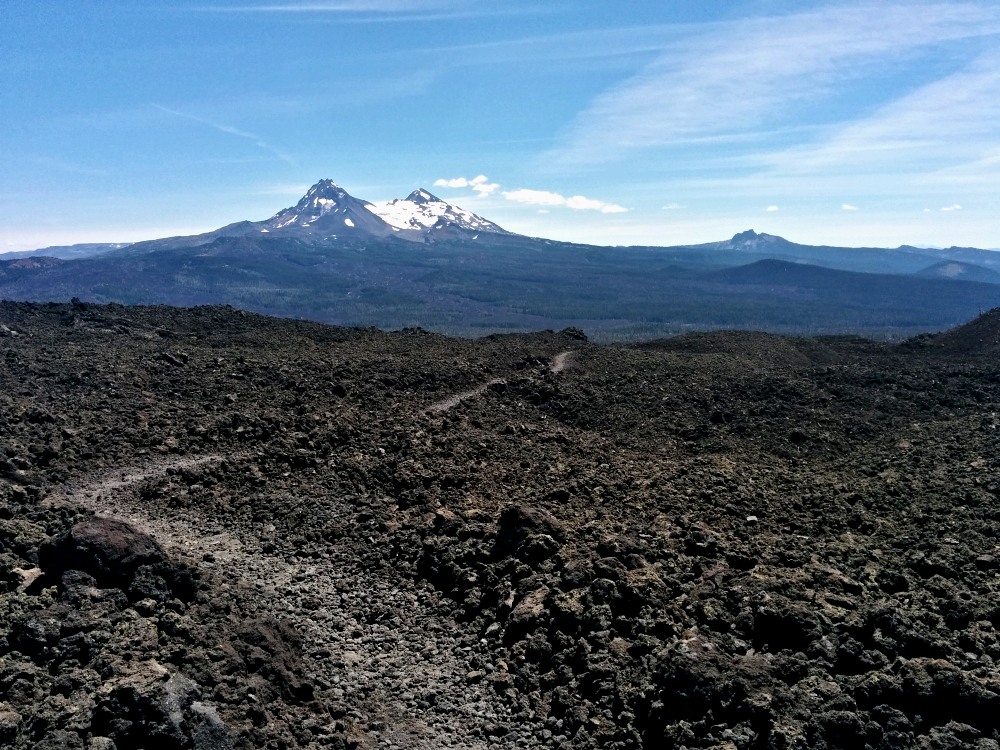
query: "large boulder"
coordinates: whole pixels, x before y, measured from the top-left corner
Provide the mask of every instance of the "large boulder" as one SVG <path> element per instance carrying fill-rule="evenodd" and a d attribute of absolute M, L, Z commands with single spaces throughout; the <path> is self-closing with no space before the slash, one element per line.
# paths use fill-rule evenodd
<path fill-rule="evenodd" d="M 111 518 L 95 517 L 76 524 L 66 532 L 44 542 L 38 550 L 39 565 L 46 574 L 58 578 L 67 570 L 80 570 L 89 573 L 100 587 L 124 587 L 133 577 L 139 567 L 166 561 L 166 555 L 161 546 L 150 536 L 136 529 L 124 521 Z"/>

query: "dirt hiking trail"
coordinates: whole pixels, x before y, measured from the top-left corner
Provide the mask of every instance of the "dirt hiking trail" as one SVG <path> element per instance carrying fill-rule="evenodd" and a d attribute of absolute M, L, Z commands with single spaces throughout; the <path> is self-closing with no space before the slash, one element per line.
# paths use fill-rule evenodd
<path fill-rule="evenodd" d="M 306 561 L 264 552 L 260 538 L 227 530 L 221 522 L 143 502 L 137 492 L 145 482 L 159 479 L 174 471 L 226 461 L 241 461 L 245 455 L 211 455 L 151 461 L 108 473 L 84 483 L 70 483 L 47 499 L 49 505 L 79 504 L 100 515 L 122 519 L 154 538 L 171 554 L 207 572 L 221 573 L 230 587 L 248 589 L 256 599 L 259 614 L 291 618 L 303 637 L 312 681 L 332 688 L 335 697 L 354 707 L 351 716 L 361 733 L 356 739 L 362 748 L 395 748 L 399 750 L 482 749 L 497 746 L 487 738 L 498 724 L 509 721 L 510 710 L 486 683 L 468 677 L 477 672 L 470 659 L 481 647 L 475 633 L 462 634 L 461 626 L 445 614 L 437 591 L 378 568 L 365 568 L 345 557 Z"/>

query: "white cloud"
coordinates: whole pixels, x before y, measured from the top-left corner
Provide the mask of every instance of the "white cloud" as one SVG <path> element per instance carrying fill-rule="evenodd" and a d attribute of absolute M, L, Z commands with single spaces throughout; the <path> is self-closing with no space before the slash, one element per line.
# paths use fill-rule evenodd
<path fill-rule="evenodd" d="M 566 205 L 566 198 L 558 193 L 548 191 L 528 189 L 520 189 L 512 191 L 505 191 L 501 194 L 508 200 L 516 202 L 538 205 L 561 206 Z"/>
<path fill-rule="evenodd" d="M 523 188 L 515 190 L 502 192 L 503 197 L 509 201 L 531 205 L 550 206 L 559 206 L 579 210 L 591 210 L 607 214 L 628 212 L 628 208 L 620 205 L 586 197 L 582 195 L 575 195 L 568 197 L 556 192 Z M 501 188 L 500 183 L 491 183 L 486 175 L 481 174 L 471 179 L 465 177 L 443 178 L 435 180 L 433 186 L 455 189 L 470 188 L 482 197 L 489 196 Z"/>
<path fill-rule="evenodd" d="M 581 210 L 600 210 L 604 204 L 600 200 L 590 199 L 580 195 L 575 195 L 566 199 L 565 205 L 570 208 Z"/>
<path fill-rule="evenodd" d="M 485 175 L 479 175 L 471 179 L 461 177 L 446 179 L 439 179 L 434 182 L 432 186 L 456 189 L 465 188 L 470 188 L 474 191 L 481 197 L 488 196 L 500 188 L 499 183 L 490 183 Z"/>
<path fill-rule="evenodd" d="M 779 206 L 773 204 L 766 207 L 765 211 L 770 212 L 775 212 L 779 211 Z"/>
<path fill-rule="evenodd" d="M 845 211 L 855 211 L 859 210 L 857 206 L 846 203 L 842 203 L 841 209 Z"/>
<path fill-rule="evenodd" d="M 499 183 L 490 183 L 485 175 L 479 175 L 471 180 L 470 181 L 470 186 L 480 197 L 484 197 L 488 196 L 500 188 Z"/>
<path fill-rule="evenodd" d="M 636 75 L 599 95 L 578 115 L 566 135 L 566 142 L 543 156 L 543 163 L 588 164 L 614 161 L 631 152 L 667 145 L 698 136 L 739 132 L 775 125 L 801 105 L 843 90 L 850 82 L 863 80 L 875 65 L 904 58 L 921 47 L 1000 33 L 1000 8 L 990 5 L 922 3 L 917 11 L 909 4 L 866 3 L 862 5 L 844 5 L 779 17 L 752 18 L 712 27 L 707 33 L 663 48 L 659 56 Z M 795 40 L 790 44 L 776 44 L 780 40 Z"/>
<path fill-rule="evenodd" d="M 568 198 L 558 193 L 549 191 L 529 189 L 521 189 L 512 191 L 505 191 L 501 194 L 508 200 L 521 203 L 550 206 L 562 206 L 577 210 L 594 210 L 606 214 L 627 212 L 628 209 L 617 204 L 609 203 L 579 195 L 575 195 Z"/>
<path fill-rule="evenodd" d="M 962 210 L 962 206 L 958 204 L 953 204 L 948 206 L 942 207 L 940 210 L 943 212 L 949 212 L 958 211 Z"/>
<path fill-rule="evenodd" d="M 469 181 L 463 177 L 446 179 L 442 178 L 434 181 L 433 186 L 437 187 L 456 188 L 464 188 L 469 186 Z"/>
<path fill-rule="evenodd" d="M 675 202 L 671 202 L 664 205 L 661 210 L 678 210 L 681 208 L 680 204 Z"/>

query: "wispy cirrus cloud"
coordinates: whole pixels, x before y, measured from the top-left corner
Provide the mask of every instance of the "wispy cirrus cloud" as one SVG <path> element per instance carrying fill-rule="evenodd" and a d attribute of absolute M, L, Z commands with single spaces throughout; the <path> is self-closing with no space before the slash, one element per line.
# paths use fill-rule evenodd
<path fill-rule="evenodd" d="M 229 5 L 219 5 L 205 6 L 202 10 L 242 12 L 287 13 L 411 13 L 446 10 L 452 10 L 459 6 L 457 2 L 445 0 L 290 0 L 286 2 L 266 3 L 241 3 Z"/>
<path fill-rule="evenodd" d="M 841 204 L 841 210 L 851 212 L 858 211 L 859 207 L 852 204 L 846 203 Z"/>
<path fill-rule="evenodd" d="M 272 146 L 258 135 L 224 124 L 216 122 L 194 115 L 176 110 L 154 103 L 153 107 L 167 114 L 192 121 L 226 134 L 235 136 L 249 141 L 259 148 L 269 152 L 281 160 L 294 165 L 298 163 L 290 155 Z"/>
<path fill-rule="evenodd" d="M 681 140 L 715 134 L 737 133 L 780 124 L 791 110 L 835 95 L 842 87 L 863 79 L 877 65 L 902 59 L 922 47 L 1000 34 L 1000 8 L 993 5 L 942 3 L 888 6 L 868 3 L 775 17 L 747 19 L 713 27 L 713 31 L 671 44 L 637 74 L 596 97 L 577 117 L 565 134 L 564 142 L 541 157 L 544 163 L 566 166 L 608 163 L 639 150 L 668 146 Z"/>
<path fill-rule="evenodd" d="M 762 155 L 761 165 L 786 173 L 806 173 L 826 170 L 855 171 L 860 168 L 876 171 L 887 166 L 904 166 L 909 171 L 932 171 L 938 168 L 952 168 L 966 162 L 997 173 L 1000 168 L 1000 86 L 1000 53 L 987 53 L 977 58 L 965 69 L 929 83 L 879 108 L 864 118 L 833 128 L 827 137 L 810 144 Z"/>
<path fill-rule="evenodd" d="M 493 15 L 506 15 L 516 12 L 532 12 L 509 7 L 491 5 L 475 0 L 290 0 L 286 2 L 240 3 L 229 5 L 209 5 L 196 9 L 204 12 L 283 15 L 287 16 L 308 14 L 335 16 L 342 22 L 434 21 L 469 18 Z"/>
<path fill-rule="evenodd" d="M 481 65 L 487 66 L 542 61 L 550 65 L 555 61 L 604 59 L 626 59 L 661 52 L 689 33 L 689 27 L 683 24 L 645 24 L 592 30 L 567 31 L 498 40 L 482 41 L 427 47 L 421 50 L 422 55 L 442 54 L 455 63 L 468 66 Z M 716 25 L 709 22 L 702 27 L 706 32 Z"/>

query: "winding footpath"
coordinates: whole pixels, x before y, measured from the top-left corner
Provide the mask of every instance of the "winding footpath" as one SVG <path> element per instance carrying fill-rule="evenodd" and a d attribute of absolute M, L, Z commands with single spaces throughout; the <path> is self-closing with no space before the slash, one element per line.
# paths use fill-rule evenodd
<path fill-rule="evenodd" d="M 304 655 L 310 668 L 309 678 L 350 709 L 356 726 L 362 730 L 362 747 L 404 750 L 478 750 L 496 746 L 495 734 L 510 723 L 510 711 L 470 661 L 482 650 L 478 637 L 444 614 L 447 607 L 433 588 L 372 568 L 363 568 L 348 555 L 306 561 L 263 552 L 256 536 L 235 533 L 214 519 L 196 518 L 143 503 L 136 491 L 145 481 L 162 477 L 170 471 L 225 460 L 223 456 L 213 455 L 152 462 L 113 472 L 85 484 L 67 486 L 46 501 L 52 504 L 69 502 L 127 522 L 156 539 L 170 553 L 201 569 L 221 571 L 232 586 L 246 590 L 255 613 L 286 617 L 298 624 L 307 648 Z M 532 737 L 519 728 L 525 739 Z"/>
<path fill-rule="evenodd" d="M 475 397 L 482 394 L 489 388 L 494 385 L 503 383 L 504 379 L 494 378 L 489 381 L 469 390 L 454 395 L 434 403 L 424 409 L 424 413 L 433 414 L 437 414 L 445 412 L 453 408 L 464 401 Z"/>
<path fill-rule="evenodd" d="M 447 411 L 467 400 L 481 395 L 492 386 L 506 382 L 501 378 L 494 378 L 473 388 L 453 395 L 445 399 L 436 402 L 424 408 L 423 413 L 428 414 L 439 414 Z M 567 369 L 571 363 L 570 358 L 574 352 L 570 350 L 557 353 L 548 367 L 551 373 L 560 373 Z"/>
<path fill-rule="evenodd" d="M 477 666 L 488 661 L 478 634 L 469 631 L 446 614 L 448 606 L 431 586 L 375 568 L 363 567 L 347 553 L 333 554 L 327 559 L 302 560 L 263 551 L 259 535 L 226 525 L 218 519 L 203 518 L 142 500 L 138 492 L 143 484 L 179 470 L 225 461 L 248 461 L 247 454 L 210 455 L 152 460 L 82 482 L 70 483 L 48 497 L 50 504 L 70 503 L 88 508 L 100 515 L 119 518 L 155 538 L 169 553 L 207 571 L 223 572 L 231 588 L 242 588 L 256 613 L 287 617 L 300 625 L 311 679 L 351 709 L 363 748 L 394 750 L 483 750 L 499 746 L 537 747 L 536 732 L 542 728 L 511 721 L 510 709 L 490 686 Z M 423 413 L 440 414 L 504 381 L 496 377 L 481 385 L 429 405 Z M 572 351 L 557 354 L 548 367 L 557 374 L 567 368 Z M 348 501 L 331 497 L 330 502 L 344 504 Z M 515 737 L 506 728 L 516 725 Z"/>

